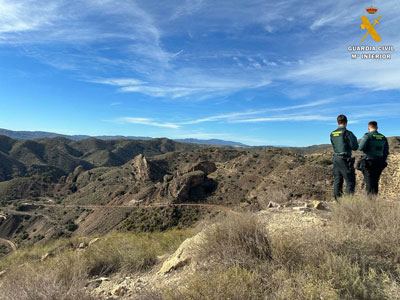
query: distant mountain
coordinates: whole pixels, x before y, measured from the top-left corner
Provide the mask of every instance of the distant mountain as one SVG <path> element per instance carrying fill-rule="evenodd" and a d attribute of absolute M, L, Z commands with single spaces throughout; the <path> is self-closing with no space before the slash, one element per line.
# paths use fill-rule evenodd
<path fill-rule="evenodd" d="M 59 137 L 66 138 L 72 140 L 79 140 L 91 138 L 94 136 L 85 135 L 67 135 L 49 132 L 37 131 L 14 131 L 0 128 L 0 135 L 4 135 L 14 139 L 28 139 L 51 138 Z M 188 138 L 186 139 L 174 139 L 174 141 L 185 143 L 201 144 L 206 145 L 228 146 L 237 147 L 249 147 L 246 145 L 238 142 L 215 139 L 201 140 Z M 149 140 L 153 139 L 152 137 L 134 136 L 111 136 L 103 135 L 101 136 L 95 136 L 93 137 L 102 140 Z"/>
<path fill-rule="evenodd" d="M 228 141 L 216 139 L 199 140 L 197 139 L 187 138 L 185 139 L 175 139 L 175 141 L 186 143 L 191 143 L 209 145 L 229 146 L 236 147 L 250 147 L 247 145 L 243 144 L 239 142 L 232 141 Z"/>
<path fill-rule="evenodd" d="M 199 145 L 177 142 L 165 138 L 146 140 L 130 140 L 126 139 L 104 140 L 91 137 L 86 139 L 74 140 L 62 137 L 27 139 L 14 139 L 0 134 L 0 182 L 17 177 L 44 174 L 51 176 L 59 177 L 73 172 L 75 168 L 79 166 L 86 170 L 98 167 L 111 167 L 120 166 L 133 158 L 139 154 L 149 157 L 175 151 L 190 151 L 202 147 Z"/>
<path fill-rule="evenodd" d="M 85 135 L 67 135 L 49 132 L 39 131 L 14 131 L 0 128 L 0 135 L 4 135 L 14 139 L 31 139 L 48 138 L 52 138 L 59 137 L 66 138 L 72 140 L 79 140 L 91 138 L 93 136 Z M 140 140 L 148 140 L 152 139 L 151 137 L 129 136 L 128 137 L 124 136 L 95 136 L 95 138 L 106 140 L 112 140 L 110 139 L 117 140 L 125 139 Z"/>

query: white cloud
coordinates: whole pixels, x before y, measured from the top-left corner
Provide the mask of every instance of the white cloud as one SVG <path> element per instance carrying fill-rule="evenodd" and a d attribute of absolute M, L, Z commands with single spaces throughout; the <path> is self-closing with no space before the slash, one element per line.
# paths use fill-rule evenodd
<path fill-rule="evenodd" d="M 131 86 L 142 85 L 146 83 L 142 81 L 134 78 L 109 78 L 107 79 L 94 79 L 90 80 L 90 82 L 102 84 L 117 86 Z"/>
<path fill-rule="evenodd" d="M 266 122 L 272 122 L 293 121 L 330 121 L 335 120 L 335 117 L 331 116 L 313 115 L 298 115 L 288 114 L 290 115 L 285 115 L 270 117 L 254 118 L 250 119 L 234 120 L 230 121 L 233 123 L 247 123 Z"/>
<path fill-rule="evenodd" d="M 16 33 L 26 31 L 30 31 L 38 29 L 42 27 L 50 25 L 52 21 L 56 19 L 55 13 L 58 7 L 58 1 L 52 1 L 45 3 L 41 3 L 29 1 L 14 1 L 0 0 L 0 35 L 6 40 L 5 34 L 10 33 Z"/>
<path fill-rule="evenodd" d="M 228 94 L 245 89 L 255 89 L 269 85 L 271 81 L 264 78 L 236 78 L 229 74 L 221 74 L 221 76 L 209 75 L 200 70 L 194 69 L 181 69 L 172 73 L 170 77 L 166 79 L 153 79 L 152 84 L 136 79 L 112 78 L 94 79 L 88 80 L 91 82 L 119 86 L 119 92 L 133 92 L 140 93 L 154 97 L 163 98 L 167 97 L 173 99 L 194 96 L 201 100 L 215 96 L 219 96 Z"/>
<path fill-rule="evenodd" d="M 329 99 L 320 100 L 303 104 L 288 106 L 284 107 L 270 108 L 261 109 L 252 111 L 242 112 L 235 112 L 224 114 L 217 115 L 184 122 L 179 123 L 183 125 L 196 124 L 207 122 L 213 122 L 217 121 L 226 120 L 233 122 L 238 122 L 239 124 L 241 120 L 240 118 L 252 115 L 257 115 L 269 112 L 276 112 L 301 109 L 313 107 L 320 106 L 324 104 L 328 104 L 334 100 L 331 98 Z M 253 120 L 262 119 L 266 119 L 264 118 L 257 118 Z M 242 120 L 245 121 L 247 120 Z"/>
<path fill-rule="evenodd" d="M 363 60 L 359 58 L 354 60 L 350 56 L 351 53 L 342 53 L 347 50 L 340 49 L 331 53 L 327 53 L 326 55 L 312 58 L 303 64 L 295 68 L 286 74 L 286 79 L 295 80 L 296 82 L 311 83 L 323 83 L 337 85 L 349 85 L 359 88 L 371 90 L 381 90 L 400 89 L 400 64 L 397 53 L 392 53 L 392 60 Z"/>
<path fill-rule="evenodd" d="M 327 51 L 323 48 L 313 49 L 313 53 L 321 52 L 323 56 L 308 56 L 308 49 L 295 49 L 296 57 L 270 56 L 269 48 L 249 49 L 245 47 L 247 40 L 254 42 L 272 37 L 265 32 L 253 36 L 247 29 L 256 26 L 270 32 L 277 32 L 284 28 L 290 36 L 290 27 L 296 25 L 304 27 L 304 32 L 295 35 L 311 37 L 308 28 L 328 31 L 336 43 L 340 32 L 349 24 L 356 23 L 354 30 L 359 29 L 359 14 L 365 9 L 363 4 L 354 0 L 301 1 L 297 0 L 269 1 L 249 0 L 245 3 L 240 0 L 225 1 L 191 0 L 171 2 L 157 2 L 156 6 L 151 1 L 93 0 L 80 0 L 76 1 L 56 0 L 46 2 L 25 0 L 15 1 L 0 0 L 0 44 L 20 45 L 24 53 L 57 68 L 76 71 L 81 78 L 95 78 L 89 81 L 118 87 L 117 91 L 140 93 L 154 97 L 203 99 L 228 95 L 239 91 L 266 87 L 274 81 L 291 81 L 295 83 L 324 83 L 338 85 L 350 85 L 363 88 L 382 90 L 399 88 L 400 65 L 393 59 L 391 63 L 381 62 L 352 62 L 344 51 Z M 204 49 L 196 51 L 200 44 L 185 49 L 184 44 L 169 43 L 167 39 L 189 35 L 193 36 L 192 43 L 196 43 L 200 36 L 206 36 L 218 33 L 229 35 L 229 39 L 243 42 L 234 49 Z M 394 0 L 379 4 L 388 20 L 399 3 Z M 53 46 L 70 47 L 73 51 L 61 53 L 57 50 L 48 50 Z M 233 63 L 223 63 L 227 57 L 233 58 Z M 270 43 L 278 44 L 283 35 Z M 293 97 L 302 96 L 299 90 Z M 393 28 L 393 37 L 398 35 Z"/>
<path fill-rule="evenodd" d="M 147 125 L 151 126 L 167 128 L 171 128 L 175 129 L 180 127 L 179 125 L 171 123 L 163 123 L 157 122 L 152 119 L 147 118 L 127 117 L 123 117 L 115 120 L 115 122 L 127 123 L 134 124 Z"/>

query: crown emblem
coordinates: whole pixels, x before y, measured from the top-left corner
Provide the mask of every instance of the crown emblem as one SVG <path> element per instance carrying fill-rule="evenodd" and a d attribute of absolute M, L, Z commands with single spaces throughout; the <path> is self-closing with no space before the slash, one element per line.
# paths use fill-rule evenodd
<path fill-rule="evenodd" d="M 371 7 L 370 7 L 366 9 L 367 13 L 371 14 L 375 14 L 378 10 L 378 9 L 373 7 L 372 5 Z"/>

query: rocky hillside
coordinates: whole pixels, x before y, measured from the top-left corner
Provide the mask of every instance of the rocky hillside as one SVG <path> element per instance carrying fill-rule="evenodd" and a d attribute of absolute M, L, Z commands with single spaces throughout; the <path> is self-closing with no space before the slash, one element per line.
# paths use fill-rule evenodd
<path fill-rule="evenodd" d="M 394 300 L 399 299 L 400 291 L 399 269 L 400 241 L 398 226 L 400 219 L 400 206 L 398 201 L 379 198 L 375 201 L 359 196 L 349 199 L 343 199 L 338 203 L 321 204 L 317 202 L 299 207 L 273 207 L 252 213 L 244 209 L 230 210 L 219 216 L 203 222 L 193 229 L 176 230 L 148 233 L 123 233 L 113 232 L 105 235 L 62 239 L 43 245 L 35 245 L 22 248 L 0 259 L 0 298 L 7 300 L 49 299 L 114 300 L 243 300 L 256 300 L 319 299 L 334 300 L 343 299 Z"/>
<path fill-rule="evenodd" d="M 75 141 L 64 138 L 49 138 L 30 140 L 17 140 L 4 136 L 0 135 L 0 181 L 6 181 L 17 177 L 37 175 L 52 175 L 58 177 L 72 173 L 75 168 L 79 166 L 87 170 L 97 167 L 107 166 L 108 167 L 122 165 L 139 154 L 142 154 L 149 157 L 173 151 L 186 151 L 196 149 L 197 146 L 175 142 L 167 139 L 139 140 L 103 140 L 91 138 Z"/>
<path fill-rule="evenodd" d="M 74 141 L 62 139 L 29 140 L 17 141 L 2 136 L 0 158 L 5 162 L 2 166 L 2 172 L 13 179 L 0 182 L 0 199 L 3 204 L 0 220 L 0 237 L 13 241 L 19 244 L 40 242 L 61 237 L 104 234 L 114 229 L 119 230 L 147 231 L 164 230 L 173 227 L 187 227 L 210 215 L 225 208 L 243 208 L 255 210 L 267 207 L 270 201 L 286 202 L 321 200 L 328 201 L 332 199 L 332 179 L 331 149 L 316 147 L 314 153 L 302 154 L 292 149 L 278 148 L 268 148 L 252 150 L 239 150 L 217 147 L 196 147 L 167 140 L 145 141 L 105 141 L 93 139 Z M 395 197 L 400 186 L 400 138 L 390 138 L 391 154 L 388 167 L 383 173 L 381 183 L 381 194 L 388 197 Z M 357 171 L 358 180 L 357 191 L 363 191 L 362 175 Z"/>

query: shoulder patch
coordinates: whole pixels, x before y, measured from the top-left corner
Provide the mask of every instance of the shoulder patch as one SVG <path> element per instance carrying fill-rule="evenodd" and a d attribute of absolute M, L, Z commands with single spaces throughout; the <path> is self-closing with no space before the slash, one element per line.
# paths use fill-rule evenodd
<path fill-rule="evenodd" d="M 343 131 L 335 131 L 331 133 L 334 137 L 340 136 Z"/>
<path fill-rule="evenodd" d="M 376 139 L 381 140 L 385 137 L 383 135 L 377 134 L 373 134 L 373 137 Z"/>

